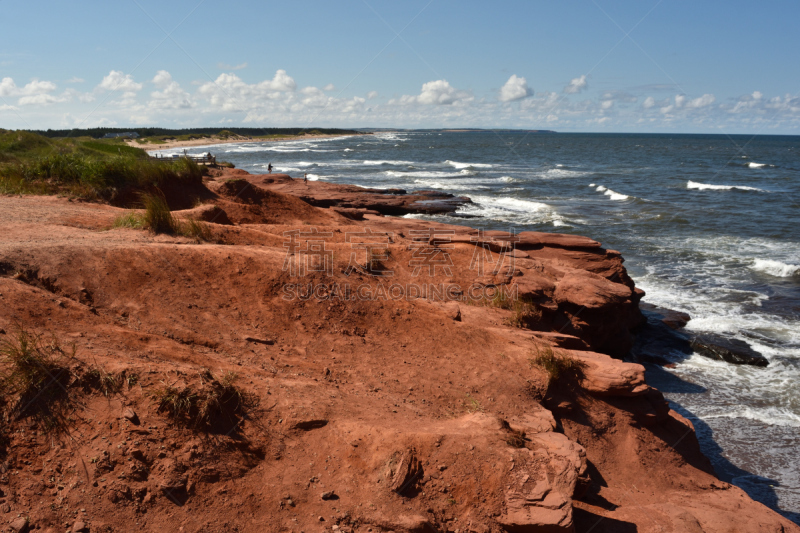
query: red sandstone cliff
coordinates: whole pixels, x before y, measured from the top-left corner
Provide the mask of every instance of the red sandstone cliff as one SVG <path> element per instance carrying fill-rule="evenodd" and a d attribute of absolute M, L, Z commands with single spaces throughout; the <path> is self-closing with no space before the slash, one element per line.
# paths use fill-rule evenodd
<path fill-rule="evenodd" d="M 177 215 L 209 220 L 210 243 L 110 226 L 124 210 L 51 197 L 0 197 L 0 327 L 9 341 L 18 326 L 76 344 L 75 377 L 92 368 L 138 378 L 107 397 L 67 384 L 76 397 L 68 434 L 55 437 L 25 418 L 8 424 L 0 478 L 0 519 L 52 531 L 566 531 L 800 531 L 796 526 L 716 477 L 699 449 L 690 423 L 669 409 L 660 394 L 645 383 L 643 366 L 615 360 L 631 346 L 631 330 L 640 323 L 639 293 L 626 273 L 620 255 L 587 238 L 537 233 L 508 234 L 378 216 L 356 208 L 319 208 L 264 183 L 264 178 L 235 172 L 208 180 L 208 204 Z M 208 380 L 207 368 L 216 376 L 235 371 L 243 389 L 260 400 L 236 427 L 222 433 L 179 428 L 155 408 L 152 392 L 163 386 L 198 387 Z M 575 376 L 551 380 L 535 359 L 549 350 L 578 362 Z M 334 268 L 326 271 L 299 271 L 307 242 L 322 242 Z M 367 249 L 353 245 L 366 232 L 387 245 L 368 261 Z M 517 296 L 524 308 L 495 298 L 489 303 L 478 298 L 501 290 Z M 428 298 L 409 298 L 408 286 L 429 289 Z M 392 286 L 404 288 L 403 298 L 392 298 Z M 458 301 L 439 301 L 439 289 Z"/>

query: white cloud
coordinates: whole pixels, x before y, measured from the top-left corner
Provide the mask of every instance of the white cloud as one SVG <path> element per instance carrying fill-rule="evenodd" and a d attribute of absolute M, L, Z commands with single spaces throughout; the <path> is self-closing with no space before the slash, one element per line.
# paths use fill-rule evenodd
<path fill-rule="evenodd" d="M 714 103 L 716 99 L 713 94 L 705 94 L 702 96 L 689 101 L 686 105 L 687 108 L 692 108 L 696 109 L 708 106 Z"/>
<path fill-rule="evenodd" d="M 247 68 L 248 64 L 247 62 L 242 63 L 238 65 L 231 65 L 221 62 L 217 64 L 217 65 L 220 70 L 235 71 L 241 70 Z"/>
<path fill-rule="evenodd" d="M 563 92 L 569 94 L 576 94 L 582 92 L 588 88 L 588 83 L 586 79 L 586 75 L 581 75 L 580 77 L 572 79 L 568 85 L 564 88 Z"/>
<path fill-rule="evenodd" d="M 335 88 L 334 84 L 330 83 L 321 88 L 323 89 L 321 90 L 328 91 L 334 91 L 335 89 Z"/>
<path fill-rule="evenodd" d="M 378 92 L 376 91 L 371 91 L 367 93 L 366 98 L 369 100 L 373 99 L 378 97 Z"/>
<path fill-rule="evenodd" d="M 297 86 L 295 80 L 288 75 L 285 70 L 280 69 L 276 71 L 275 77 L 271 80 L 262 82 L 259 84 L 259 88 L 277 91 L 295 91 Z"/>
<path fill-rule="evenodd" d="M 526 79 L 523 77 L 517 77 L 516 75 L 512 75 L 501 89 L 499 99 L 504 102 L 509 102 L 519 100 L 533 95 L 533 90 L 529 88 Z"/>
<path fill-rule="evenodd" d="M 178 83 L 173 80 L 169 72 L 160 69 L 152 81 L 160 89 L 151 93 L 150 107 L 160 109 L 187 109 L 195 106 L 189 93 L 182 89 Z"/>
<path fill-rule="evenodd" d="M 648 96 L 644 101 L 642 105 L 644 109 L 649 109 L 655 106 L 656 104 L 655 100 L 652 96 Z"/>
<path fill-rule="evenodd" d="M 134 82 L 131 75 L 127 75 L 120 71 L 112 70 L 101 82 L 96 89 L 129 92 L 138 92 L 143 88 L 143 84 Z"/>
<path fill-rule="evenodd" d="M 231 73 L 223 73 L 213 82 L 207 82 L 201 85 L 196 94 L 210 102 L 212 107 L 230 112 L 241 112 L 262 107 L 265 102 L 286 100 L 286 93 L 293 93 L 297 89 L 296 82 L 283 70 L 278 70 L 272 79 L 249 85 L 236 75 Z"/>
<path fill-rule="evenodd" d="M 389 104 L 396 104 L 407 105 L 412 104 L 435 105 L 446 105 L 463 104 L 473 100 L 470 94 L 464 91 L 460 91 L 454 88 L 445 80 L 436 80 L 423 84 L 420 94 L 415 96 L 405 95 L 398 100 L 393 99 L 389 101 Z"/>
<path fill-rule="evenodd" d="M 22 87 L 18 87 L 12 78 L 7 77 L 0 80 L 0 97 L 19 97 L 17 103 L 22 106 L 37 105 L 46 105 L 61 102 L 65 102 L 71 99 L 69 92 L 57 97 L 51 94 L 57 87 L 54 83 L 47 81 L 34 80 Z"/>
<path fill-rule="evenodd" d="M 9 96 L 13 97 L 20 96 L 32 96 L 44 94 L 54 91 L 57 87 L 53 82 L 34 80 L 22 87 L 18 87 L 12 78 L 7 77 L 0 80 L 0 96 Z"/>
<path fill-rule="evenodd" d="M 84 79 L 77 77 L 73 77 L 66 81 L 66 83 L 84 83 L 85 81 Z"/>
<path fill-rule="evenodd" d="M 604 110 L 610 109 L 614 104 L 614 100 L 605 100 L 601 102 L 601 108 Z"/>

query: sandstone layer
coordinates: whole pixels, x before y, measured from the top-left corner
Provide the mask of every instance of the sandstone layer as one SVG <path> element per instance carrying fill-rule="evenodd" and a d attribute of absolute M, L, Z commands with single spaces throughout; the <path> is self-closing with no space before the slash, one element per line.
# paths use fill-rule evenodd
<path fill-rule="evenodd" d="M 33 527 L 46 531 L 234 531 L 450 532 L 800 531 L 795 525 L 716 477 L 698 446 L 691 423 L 670 409 L 659 392 L 646 384 L 643 366 L 619 359 L 633 346 L 633 331 L 644 322 L 638 306 L 642 295 L 625 271 L 621 255 L 586 237 L 526 232 L 516 235 L 379 215 L 423 200 L 395 204 L 397 194 L 336 190 L 295 180 L 221 171 L 207 180 L 202 205 L 175 215 L 203 221 L 209 231 L 203 241 L 111 226 L 125 209 L 52 197 L 0 197 L 0 337 L 12 343 L 20 327 L 77 348 L 68 390 L 75 397 L 66 432 L 55 435 L 25 417 L 8 421 L 0 465 L 0 520 L 20 531 Z M 153 399 L 165 387 L 197 387 L 232 371 L 243 391 L 259 400 L 227 431 L 203 431 L 175 424 Z M 91 368 L 125 377 L 126 386 L 105 396 L 80 388 Z M 571 362 L 571 370 L 556 379 L 540 362 L 546 355 Z M 329 208 L 320 199 L 337 197 Z"/>

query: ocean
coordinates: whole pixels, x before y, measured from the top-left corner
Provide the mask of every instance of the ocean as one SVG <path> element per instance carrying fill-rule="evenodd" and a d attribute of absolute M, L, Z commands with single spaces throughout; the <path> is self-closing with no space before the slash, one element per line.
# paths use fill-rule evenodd
<path fill-rule="evenodd" d="M 439 190 L 470 197 L 474 203 L 458 211 L 476 218 L 437 216 L 431 219 L 482 228 L 519 231 L 528 230 L 586 235 L 622 253 L 635 284 L 647 292 L 644 301 L 691 314 L 688 331 L 714 333 L 744 341 L 770 359 L 768 368 L 736 366 L 695 355 L 674 355 L 675 369 L 648 365 L 648 382 L 664 392 L 672 407 L 694 422 L 703 451 L 710 458 L 719 477 L 744 489 L 749 495 L 800 524 L 800 270 L 800 136 L 783 136 L 523 133 L 403 131 L 370 135 L 299 141 L 223 145 L 188 149 L 193 154 L 209 152 L 252 173 L 267 173 L 267 164 L 291 176 L 371 187 Z M 165 155 L 184 150 L 162 150 Z"/>

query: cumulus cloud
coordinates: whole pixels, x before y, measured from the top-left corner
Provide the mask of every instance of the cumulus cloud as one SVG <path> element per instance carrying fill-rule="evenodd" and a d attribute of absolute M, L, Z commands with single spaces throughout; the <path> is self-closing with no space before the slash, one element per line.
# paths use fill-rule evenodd
<path fill-rule="evenodd" d="M 581 75 L 580 77 L 572 79 L 568 85 L 564 88 L 563 92 L 567 94 L 576 94 L 582 92 L 588 88 L 588 84 L 586 75 Z"/>
<path fill-rule="evenodd" d="M 221 62 L 217 64 L 217 65 L 220 70 L 232 71 L 236 71 L 241 70 L 247 68 L 248 64 L 247 62 L 242 63 L 238 65 L 231 65 Z"/>
<path fill-rule="evenodd" d="M 328 84 L 323 87 L 324 92 L 325 91 L 334 91 L 335 89 L 335 85 L 331 83 Z"/>
<path fill-rule="evenodd" d="M 713 94 L 704 94 L 703 96 L 690 100 L 686 105 L 687 108 L 692 108 L 696 109 L 708 106 L 714 103 L 716 99 Z"/>
<path fill-rule="evenodd" d="M 730 132 L 753 131 L 755 127 L 776 128 L 788 132 L 800 132 L 800 98 L 794 95 L 767 96 L 758 91 L 718 102 L 714 94 L 687 94 L 636 89 L 599 91 L 598 97 L 565 98 L 565 94 L 575 94 L 587 89 L 586 76 L 574 79 L 567 87 L 533 93 L 524 78 L 514 75 L 494 86 L 502 87 L 495 97 L 481 98 L 451 85 L 447 80 L 435 80 L 422 84 L 419 93 L 384 101 L 377 92 L 364 90 L 364 96 L 338 97 L 331 85 L 301 87 L 282 69 L 266 80 L 246 81 L 233 72 L 221 73 L 214 82 L 202 81 L 183 87 L 167 70 L 158 70 L 141 84 L 121 72 L 111 71 L 93 91 L 83 92 L 69 86 L 61 94 L 53 81 L 33 80 L 26 84 L 17 84 L 11 77 L 0 78 L 0 111 L 7 124 L 14 124 L 16 113 L 28 113 L 16 127 L 52 127 L 47 121 L 56 116 L 86 115 L 89 101 L 106 97 L 116 90 L 114 101 L 108 101 L 92 115 L 91 123 L 148 124 L 155 120 L 184 127 L 192 125 L 199 114 L 205 123 L 270 126 L 291 125 L 406 127 L 445 127 L 472 124 L 487 127 L 544 127 L 561 131 L 585 131 L 596 128 L 605 131 L 713 131 L 721 127 Z M 37 107 L 53 106 L 56 111 L 37 113 Z M 142 96 L 145 84 L 149 90 L 146 101 Z"/>
<path fill-rule="evenodd" d="M 533 90 L 530 89 L 525 78 L 512 75 L 500 90 L 499 99 L 504 102 L 509 102 L 519 100 L 533 95 Z"/>
<path fill-rule="evenodd" d="M 134 81 L 131 75 L 127 75 L 120 71 L 113 70 L 106 76 L 96 88 L 101 90 L 120 91 L 131 93 L 135 93 L 139 91 L 143 88 L 143 84 Z"/>
<path fill-rule="evenodd" d="M 150 107 L 160 109 L 187 109 L 195 106 L 189 93 L 182 89 L 178 83 L 173 80 L 171 74 L 164 70 L 160 70 L 153 79 L 152 81 L 159 90 L 155 91 L 151 93 Z"/>
<path fill-rule="evenodd" d="M 46 105 L 61 102 L 65 102 L 70 99 L 70 95 L 65 93 L 60 96 L 56 96 L 51 93 L 57 89 L 56 85 L 49 81 L 34 80 L 21 87 L 17 86 L 12 78 L 7 77 L 0 80 L 0 97 L 18 97 L 17 103 L 22 106 L 35 105 Z"/>
<path fill-rule="evenodd" d="M 84 83 L 85 81 L 84 79 L 77 77 L 73 77 L 66 81 L 66 83 Z"/>
<path fill-rule="evenodd" d="M 420 94 L 415 96 L 405 95 L 397 100 L 393 99 L 389 101 L 389 104 L 396 104 L 407 105 L 412 104 L 435 105 L 450 105 L 469 102 L 473 99 L 467 92 L 458 90 L 453 87 L 445 80 L 436 80 L 423 84 Z"/>
<path fill-rule="evenodd" d="M 286 96 L 282 93 L 293 93 L 297 87 L 295 80 L 288 75 L 283 69 L 277 71 L 272 79 L 249 85 L 236 75 L 231 73 L 223 73 L 213 82 L 207 82 L 201 85 L 197 92 L 199 96 L 209 101 L 213 107 L 218 108 L 224 111 L 239 112 L 259 107 L 266 101 L 277 101 Z"/>

